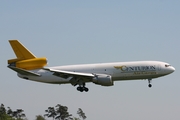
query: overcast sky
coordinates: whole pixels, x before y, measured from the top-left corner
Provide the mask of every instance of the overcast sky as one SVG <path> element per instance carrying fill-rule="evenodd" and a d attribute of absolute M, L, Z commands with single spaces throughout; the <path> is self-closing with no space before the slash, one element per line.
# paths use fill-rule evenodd
<path fill-rule="evenodd" d="M 132 0 L 128 1 L 114 0 L 83 0 L 79 1 L 75 0 L 55 0 L 51 1 L 45 0 L 34 1 L 12 0 L 8 1 L 0 0 L 0 53 L 1 57 L 0 64 L 1 69 L 0 90 L 0 103 L 3 103 L 6 107 L 10 106 L 14 110 L 21 107 L 29 120 L 34 120 L 36 115 L 44 115 L 47 108 L 59 104 L 67 106 L 70 113 L 77 117 L 76 111 L 80 108 L 85 112 L 88 120 L 120 120 L 146 120 L 176 120 L 180 119 L 180 85 L 179 75 L 180 61 L 179 53 L 180 51 L 180 1 L 178 0 Z M 29 81 L 18 78 L 15 72 L 7 68 L 7 59 L 16 58 L 8 42 L 9 39 L 18 39 L 30 50 L 38 57 L 47 57 L 48 61 L 48 66 L 65 65 L 89 63 L 117 62 L 147 60 L 152 60 L 163 61 L 169 63 L 177 69 L 173 74 L 152 80 L 153 88 L 148 88 L 148 81 L 143 80 L 116 82 L 114 86 L 110 87 L 99 86 L 92 83 L 86 85 L 90 89 L 88 93 L 85 92 L 81 93 L 74 87 L 69 84 L 65 85 L 54 85 Z"/>

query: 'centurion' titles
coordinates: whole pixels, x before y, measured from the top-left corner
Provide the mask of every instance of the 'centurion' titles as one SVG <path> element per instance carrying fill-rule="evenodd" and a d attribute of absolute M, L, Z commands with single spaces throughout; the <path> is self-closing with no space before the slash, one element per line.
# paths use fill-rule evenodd
<path fill-rule="evenodd" d="M 156 67 L 154 66 L 129 66 L 131 67 L 125 66 L 113 66 L 117 69 L 120 69 L 125 72 L 128 71 L 155 71 L 156 69 Z"/>

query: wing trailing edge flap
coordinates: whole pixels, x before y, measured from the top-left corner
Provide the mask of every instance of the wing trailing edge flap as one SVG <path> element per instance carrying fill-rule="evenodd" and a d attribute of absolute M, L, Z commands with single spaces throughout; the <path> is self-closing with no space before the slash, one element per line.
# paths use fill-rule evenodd
<path fill-rule="evenodd" d="M 92 78 L 96 75 L 93 75 L 93 73 L 88 73 L 74 72 L 70 71 L 58 70 L 48 68 L 44 68 L 44 70 L 47 70 L 51 72 L 54 72 L 53 75 L 64 78 L 69 80 L 71 84 L 75 86 L 78 82 L 79 79 L 84 80 L 84 78 Z"/>
<path fill-rule="evenodd" d="M 12 66 L 8 66 L 9 68 L 17 72 L 18 73 L 22 74 L 22 75 L 35 76 L 39 76 L 40 77 L 42 75 L 29 71 L 19 68 Z"/>

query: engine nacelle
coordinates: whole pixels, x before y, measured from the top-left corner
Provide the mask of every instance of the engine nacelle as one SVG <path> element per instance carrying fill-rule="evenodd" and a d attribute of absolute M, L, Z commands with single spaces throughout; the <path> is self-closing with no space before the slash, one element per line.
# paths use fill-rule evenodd
<path fill-rule="evenodd" d="M 97 74 L 96 77 L 94 77 L 92 81 L 93 81 L 93 83 L 104 86 L 113 86 L 113 82 L 111 76 L 109 75 L 101 74 Z"/>
<path fill-rule="evenodd" d="M 34 59 L 29 59 L 25 60 L 17 61 L 15 64 L 16 67 L 28 70 L 36 69 L 44 67 L 46 64 L 47 66 L 47 59 L 45 58 L 32 58 Z"/>

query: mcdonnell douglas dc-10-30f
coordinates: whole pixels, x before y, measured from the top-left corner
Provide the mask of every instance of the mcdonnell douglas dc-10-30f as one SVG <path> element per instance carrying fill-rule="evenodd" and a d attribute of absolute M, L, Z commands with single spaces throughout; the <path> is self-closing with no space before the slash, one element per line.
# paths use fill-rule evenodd
<path fill-rule="evenodd" d="M 65 66 L 45 67 L 47 64 L 47 59 L 45 58 L 38 58 L 34 55 L 25 47 L 17 40 L 9 40 L 10 44 L 11 45 L 13 50 L 17 57 L 18 58 L 8 60 L 8 67 L 13 70 L 17 72 L 19 77 L 25 79 L 40 82 L 55 84 L 65 84 L 69 83 L 73 85 L 74 86 L 78 85 L 77 90 L 81 92 L 90 90 L 86 86 L 85 88 L 85 83 L 91 82 L 97 84 L 97 85 L 108 86 L 113 86 L 114 82 L 115 81 L 130 80 L 147 79 L 149 84 L 147 85 L 152 88 L 151 81 L 152 79 L 167 75 L 175 71 L 175 68 L 173 67 L 169 64 L 164 62 L 156 61 L 146 61 L 124 62 L 105 63 L 93 64 L 71 65 Z"/>

